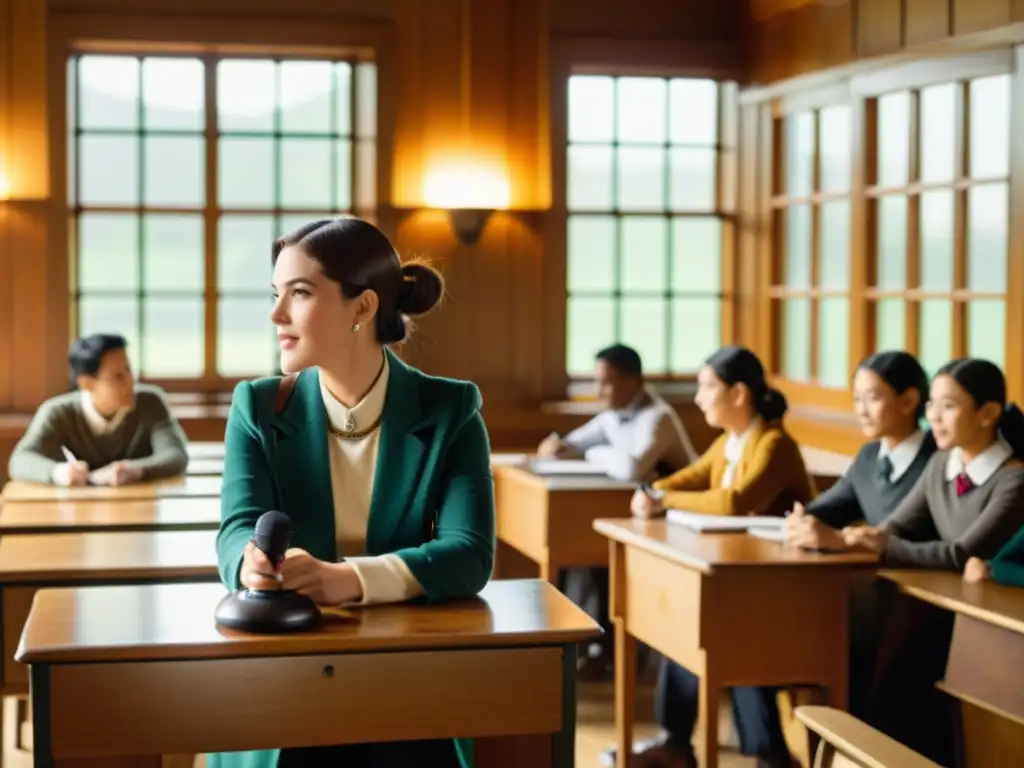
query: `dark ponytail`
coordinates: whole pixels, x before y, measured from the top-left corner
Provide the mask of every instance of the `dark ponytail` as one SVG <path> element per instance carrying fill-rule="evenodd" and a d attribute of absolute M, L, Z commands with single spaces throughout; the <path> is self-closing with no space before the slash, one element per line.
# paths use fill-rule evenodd
<path fill-rule="evenodd" d="M 996 403 L 1002 410 L 996 425 L 997 432 L 1011 448 L 1018 459 L 1024 460 L 1024 414 L 1014 403 L 1007 403 L 1007 391 L 1005 378 L 999 367 L 988 360 L 973 358 L 965 358 L 952 361 L 939 369 L 936 376 L 946 375 L 951 377 L 972 399 L 978 409 L 989 403 Z"/>
<path fill-rule="evenodd" d="M 866 358 L 859 364 L 858 368 L 873 372 L 900 396 L 913 389 L 919 393 L 919 404 L 914 416 L 915 424 L 924 418 L 927 402 L 930 396 L 928 377 L 918 360 L 907 351 L 881 351 Z"/>
<path fill-rule="evenodd" d="M 744 346 L 728 345 L 721 348 L 708 358 L 705 362 L 722 382 L 729 386 L 744 384 L 751 392 L 752 406 L 756 414 L 767 422 L 774 422 L 782 419 L 788 410 L 788 404 L 782 392 L 768 386 L 763 365 L 755 354 Z"/>

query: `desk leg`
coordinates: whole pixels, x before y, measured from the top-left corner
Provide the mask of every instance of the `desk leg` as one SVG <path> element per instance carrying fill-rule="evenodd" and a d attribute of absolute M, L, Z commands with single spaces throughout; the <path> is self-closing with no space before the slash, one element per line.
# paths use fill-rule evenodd
<path fill-rule="evenodd" d="M 721 691 L 717 684 L 716 677 L 706 664 L 705 673 L 700 677 L 699 692 L 699 736 L 701 764 L 704 768 L 718 768 L 718 738 L 719 706 Z"/>
<path fill-rule="evenodd" d="M 551 768 L 575 768 L 575 750 L 577 703 L 577 648 L 575 643 L 563 645 L 562 683 L 562 730 L 552 735 L 551 743 Z"/>
<path fill-rule="evenodd" d="M 637 648 L 636 640 L 625 630 L 625 619 L 621 617 L 614 618 L 615 648 L 614 688 L 617 755 L 616 768 L 627 768 L 632 761 L 633 751 L 633 726 L 635 721 Z"/>

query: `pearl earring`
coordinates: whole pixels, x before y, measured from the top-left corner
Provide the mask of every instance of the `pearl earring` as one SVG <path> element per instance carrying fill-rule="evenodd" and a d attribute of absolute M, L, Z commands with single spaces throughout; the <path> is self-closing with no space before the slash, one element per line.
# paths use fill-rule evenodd
<path fill-rule="evenodd" d="M 357 332 L 361 329 L 361 324 L 357 322 L 352 327 L 352 332 Z"/>

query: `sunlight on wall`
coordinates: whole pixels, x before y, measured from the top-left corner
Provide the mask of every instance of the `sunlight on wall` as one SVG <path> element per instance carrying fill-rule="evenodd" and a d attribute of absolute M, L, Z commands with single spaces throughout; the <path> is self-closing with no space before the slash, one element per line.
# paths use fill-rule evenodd
<path fill-rule="evenodd" d="M 467 161 L 458 163 L 447 163 L 430 168 L 425 176 L 423 196 L 427 205 L 434 208 L 452 209 L 465 208 L 478 208 L 498 210 L 508 209 L 511 201 L 510 179 L 493 163 Z"/>

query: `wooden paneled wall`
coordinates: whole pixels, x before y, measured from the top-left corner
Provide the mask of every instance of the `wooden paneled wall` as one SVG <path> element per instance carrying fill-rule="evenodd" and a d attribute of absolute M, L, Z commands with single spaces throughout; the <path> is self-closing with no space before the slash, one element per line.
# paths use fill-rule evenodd
<path fill-rule="evenodd" d="M 920 48 L 954 36 L 961 37 L 991 30 L 1024 21 L 1024 0 L 751 0 L 752 21 L 751 44 L 751 82 L 764 84 L 868 58 L 897 54 L 916 48 L 921 56 Z M 991 39 L 981 38 L 979 45 L 989 44 Z"/>
<path fill-rule="evenodd" d="M 64 60 L 72 44 L 87 40 L 98 50 L 109 44 L 187 43 L 260 47 L 370 45 L 378 50 L 380 101 L 379 221 L 404 254 L 428 258 L 445 273 L 449 292 L 442 310 L 424 319 L 402 354 L 429 372 L 472 379 L 482 387 L 490 424 L 521 424 L 517 408 L 539 413 L 539 402 L 565 398 L 564 345 L 547 342 L 564 334 L 564 311 L 549 311 L 564 301 L 564 243 L 559 240 L 552 163 L 552 114 L 566 110 L 564 88 L 553 88 L 552 44 L 568 43 L 612 64 L 653 63 L 651 51 L 701 57 L 707 43 L 716 54 L 739 60 L 742 0 L 635 0 L 627 4 L 609 0 L 292 0 L 285 5 L 271 0 L 0 0 L 0 171 L 11 177 L 10 200 L 0 205 L 0 414 L 27 413 L 66 385 L 65 359 L 69 333 L 64 82 Z M 476 246 L 459 245 L 443 212 L 425 209 L 424 178 L 439 163 L 482 160 L 508 170 L 514 209 L 494 215 Z"/>

